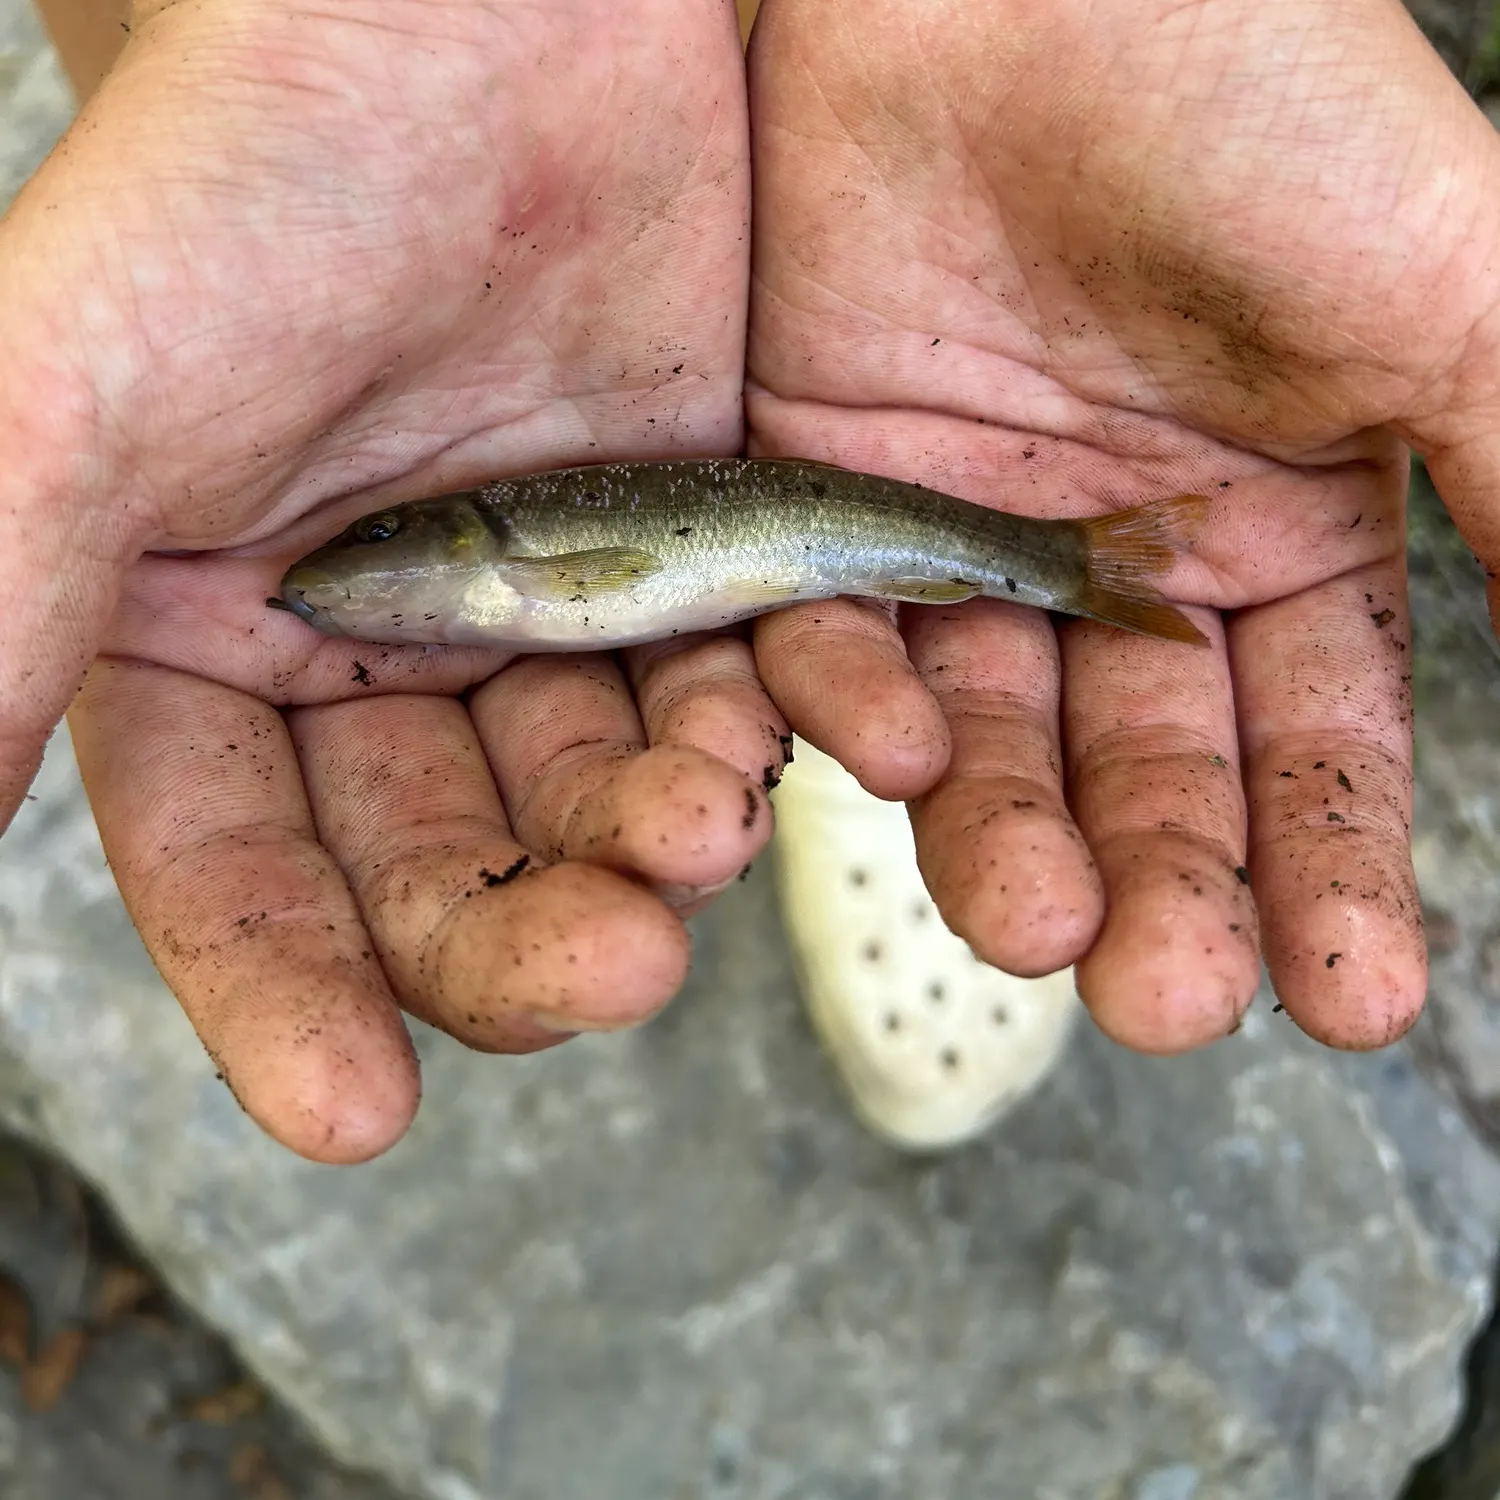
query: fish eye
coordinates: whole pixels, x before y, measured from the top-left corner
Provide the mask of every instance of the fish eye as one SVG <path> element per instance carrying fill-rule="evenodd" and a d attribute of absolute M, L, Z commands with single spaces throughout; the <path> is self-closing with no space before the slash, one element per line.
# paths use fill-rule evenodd
<path fill-rule="evenodd" d="M 375 543 L 387 541 L 400 530 L 401 522 L 399 517 L 393 513 L 381 513 L 361 519 L 355 526 L 355 533 L 360 542 Z"/>

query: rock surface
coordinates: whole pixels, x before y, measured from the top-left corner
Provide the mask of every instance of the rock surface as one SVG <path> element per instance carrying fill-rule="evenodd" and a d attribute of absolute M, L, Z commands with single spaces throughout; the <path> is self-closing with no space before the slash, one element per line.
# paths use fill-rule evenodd
<path fill-rule="evenodd" d="M 337 1470 L 308 1441 L 295 1421 L 246 1378 L 221 1340 L 161 1293 L 154 1279 L 119 1242 L 110 1222 L 65 1166 L 8 1137 L 0 1139 L 0 1493 L 8 1500 L 393 1500 L 393 1493 L 373 1479 Z"/>
<path fill-rule="evenodd" d="M 29 0 L 0 0 L 0 210 L 8 203 L 51 148 L 73 113 L 71 88 Z"/>
<path fill-rule="evenodd" d="M 1500 1148 L 1500 753 L 1500 654 L 1485 611 L 1482 572 L 1445 517 L 1424 473 L 1417 471 L 1411 501 L 1411 577 L 1416 655 L 1414 689 L 1419 723 L 1417 816 L 1414 828 L 1414 857 L 1427 918 L 1432 966 L 1431 993 L 1426 1018 L 1412 1040 L 1423 1063 L 1439 1077 L 1483 1137 Z"/>
<path fill-rule="evenodd" d="M 139 948 L 105 868 L 62 741 L 0 855 L 0 1109 L 98 1181 L 166 1277 L 347 1462 L 373 1467 L 431 1500 L 657 1500 L 677 1493 L 754 1500 L 1091 1495 L 1339 1500 L 1394 1495 L 1408 1467 L 1454 1420 L 1463 1345 L 1484 1311 L 1500 1206 L 1500 1171 L 1402 1050 L 1346 1059 L 1316 1049 L 1261 1003 L 1241 1034 L 1196 1057 L 1165 1062 L 1130 1056 L 1083 1031 L 1054 1078 L 989 1141 L 937 1162 L 904 1162 L 863 1135 L 846 1115 L 795 998 L 769 882 L 754 878 L 699 924 L 691 990 L 657 1023 L 628 1037 L 590 1038 L 532 1059 L 484 1059 L 423 1031 L 426 1101 L 413 1135 L 380 1163 L 353 1171 L 303 1165 L 261 1138 L 238 1112 Z"/>

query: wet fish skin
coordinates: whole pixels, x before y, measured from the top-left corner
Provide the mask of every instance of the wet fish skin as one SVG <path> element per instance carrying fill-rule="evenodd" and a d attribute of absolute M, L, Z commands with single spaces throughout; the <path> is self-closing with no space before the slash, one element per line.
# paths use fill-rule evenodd
<path fill-rule="evenodd" d="M 520 477 L 369 514 L 291 567 L 281 582 L 283 604 L 323 633 L 388 644 L 466 644 L 536 652 L 610 649 L 731 624 L 793 602 L 849 595 L 923 603 L 951 603 L 980 595 L 1092 618 L 1150 635 L 1202 644 L 1205 637 L 1151 586 L 1195 533 L 1209 502 L 1203 496 L 1185 496 L 1085 521 L 1040 520 L 991 509 L 914 484 L 798 459 L 722 459 L 593 465 Z"/>

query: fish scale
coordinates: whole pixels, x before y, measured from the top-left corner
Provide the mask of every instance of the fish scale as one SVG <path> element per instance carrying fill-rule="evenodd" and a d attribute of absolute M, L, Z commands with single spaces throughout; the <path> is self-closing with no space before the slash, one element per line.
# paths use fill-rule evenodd
<path fill-rule="evenodd" d="M 529 652 L 611 649 L 731 625 L 790 603 L 849 595 L 916 604 L 953 604 L 980 595 L 1082 616 L 1161 638 L 1201 644 L 1204 636 L 1154 585 L 1196 533 L 1209 503 L 1203 496 L 1181 496 L 1083 521 L 1038 519 L 993 509 L 911 483 L 798 459 L 717 459 L 594 465 L 495 481 L 471 490 L 373 511 L 292 567 L 283 578 L 280 603 L 325 633 L 374 642 L 483 645 Z"/>

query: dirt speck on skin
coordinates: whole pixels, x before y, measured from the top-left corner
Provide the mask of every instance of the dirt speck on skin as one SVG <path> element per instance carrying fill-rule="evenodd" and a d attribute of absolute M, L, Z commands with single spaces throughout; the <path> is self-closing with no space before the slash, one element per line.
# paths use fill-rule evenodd
<path fill-rule="evenodd" d="M 482 866 L 478 873 L 479 877 L 486 887 L 491 889 L 509 884 L 521 875 L 530 865 L 530 855 L 522 854 L 514 862 L 498 874 Z"/>
<path fill-rule="evenodd" d="M 1388 608 L 1384 608 L 1378 612 L 1371 614 L 1371 618 L 1378 629 L 1382 629 L 1395 618 L 1394 611 Z"/>
<path fill-rule="evenodd" d="M 780 783 L 783 769 L 769 763 L 763 768 L 762 783 L 764 790 L 769 793 L 775 789 Z M 746 823 L 747 827 L 752 825 Z"/>
<path fill-rule="evenodd" d="M 747 787 L 745 791 L 745 811 L 741 821 L 742 828 L 748 830 L 754 827 L 759 815 L 759 802 L 751 788 Z"/>
<path fill-rule="evenodd" d="M 1325 960 L 1325 967 L 1330 970 L 1334 968 L 1338 960 L 1344 955 L 1339 951 L 1333 951 L 1328 954 Z"/>
<path fill-rule="evenodd" d="M 350 680 L 361 686 L 371 686 L 374 680 L 366 665 L 355 659 L 352 663 L 352 671 Z"/>
<path fill-rule="evenodd" d="M 1237 866 L 1233 872 L 1237 880 L 1243 885 L 1249 885 L 1250 881 L 1249 873 L 1246 867 L 1242 866 Z"/>

